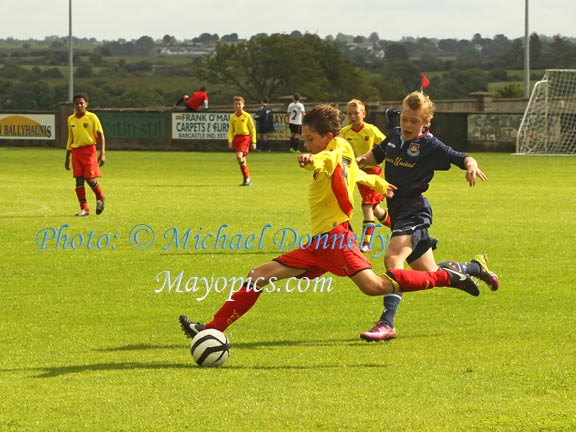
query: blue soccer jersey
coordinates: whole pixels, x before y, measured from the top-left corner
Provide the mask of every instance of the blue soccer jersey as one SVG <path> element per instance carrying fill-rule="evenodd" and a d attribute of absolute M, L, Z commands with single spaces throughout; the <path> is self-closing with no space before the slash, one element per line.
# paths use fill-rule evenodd
<path fill-rule="evenodd" d="M 468 155 L 453 149 L 427 131 L 410 142 L 404 142 L 399 127 L 391 130 L 386 140 L 374 148 L 373 155 L 378 163 L 385 162 L 385 180 L 398 188 L 393 199 L 413 197 L 418 197 L 429 188 L 429 184 L 437 170 L 449 170 L 452 164 L 466 170 L 464 160 Z"/>

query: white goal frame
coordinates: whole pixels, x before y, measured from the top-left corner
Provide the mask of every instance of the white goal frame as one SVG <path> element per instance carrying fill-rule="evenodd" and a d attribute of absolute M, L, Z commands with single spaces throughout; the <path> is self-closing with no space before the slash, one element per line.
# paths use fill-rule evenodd
<path fill-rule="evenodd" d="M 560 69 L 551 69 L 546 71 L 543 79 L 535 84 L 519 128 L 516 141 L 516 154 L 521 155 L 576 155 L 576 70 Z"/>

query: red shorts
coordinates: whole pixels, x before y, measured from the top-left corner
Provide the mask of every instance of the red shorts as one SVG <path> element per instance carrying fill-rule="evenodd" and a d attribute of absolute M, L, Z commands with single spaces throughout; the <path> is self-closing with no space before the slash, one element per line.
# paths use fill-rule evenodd
<path fill-rule="evenodd" d="M 302 247 L 273 259 L 278 262 L 289 267 L 308 270 L 298 278 L 305 278 L 314 279 L 329 271 L 338 276 L 353 276 L 362 270 L 371 269 L 372 265 L 360 250 L 356 240 L 356 236 L 352 231 L 348 222 L 344 222 L 328 233 L 315 236 L 311 241 Z"/>
<path fill-rule="evenodd" d="M 233 141 L 235 152 L 240 152 L 246 155 L 249 153 L 250 146 L 251 142 L 250 137 L 249 135 L 238 135 L 234 136 Z"/>
<path fill-rule="evenodd" d="M 98 159 L 95 145 L 89 145 L 87 146 L 83 146 L 76 148 L 72 148 L 71 153 L 72 158 L 73 174 L 74 177 L 82 177 L 89 179 L 101 177 L 101 174 L 98 163 Z"/>
<path fill-rule="evenodd" d="M 383 201 L 385 197 L 367 186 L 357 183 L 358 189 L 362 198 L 362 205 L 376 205 Z M 375 167 L 362 167 L 361 169 L 369 174 L 374 174 L 382 177 L 382 169 L 379 165 Z"/>

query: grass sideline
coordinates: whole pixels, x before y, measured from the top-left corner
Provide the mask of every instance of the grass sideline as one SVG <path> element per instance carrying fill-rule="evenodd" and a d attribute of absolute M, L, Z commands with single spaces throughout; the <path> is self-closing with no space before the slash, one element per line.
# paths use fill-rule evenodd
<path fill-rule="evenodd" d="M 213 249 L 168 247 L 171 233 L 207 235 L 222 226 L 238 239 L 272 224 L 267 234 L 284 227 L 303 233 L 308 229 L 307 190 L 310 173 L 298 168 L 293 154 L 250 154 L 249 162 L 255 186 L 240 189 L 240 172 L 231 153 L 108 152 L 101 182 L 108 199 L 104 214 L 78 219 L 72 177 L 63 168 L 64 150 L 0 148 L 0 242 L 0 311 L 0 431 L 242 431 L 247 430 L 336 431 L 567 431 L 576 428 L 575 337 L 572 329 L 576 316 L 576 297 L 573 289 L 576 158 L 519 157 L 502 154 L 476 154 L 490 181 L 470 190 L 458 169 L 437 174 L 428 195 L 436 212 L 432 234 L 440 239 L 437 259 L 468 259 L 481 250 L 487 252 L 502 281 L 499 293 L 486 290 L 476 299 L 452 289 L 406 294 L 397 318 L 398 339 L 388 343 L 364 343 L 357 335 L 371 326 L 380 313 L 381 299 L 364 296 L 348 280 L 334 277 L 331 292 L 273 293 L 262 296 L 255 308 L 227 331 L 232 347 L 230 360 L 218 370 L 195 367 L 176 319 L 181 312 L 206 322 L 227 295 L 213 292 L 197 302 L 198 293 L 155 292 L 159 287 L 156 277 L 162 270 L 191 277 L 241 277 L 252 267 L 279 254 L 268 234 L 261 248 Z M 43 228 L 59 230 L 67 223 L 68 248 L 48 242 L 42 251 L 34 241 Z M 129 240 L 130 231 L 142 224 L 156 232 L 156 243 L 147 250 L 137 250 Z M 104 247 L 87 248 L 86 243 L 91 231 Z M 361 226 L 361 211 L 354 215 L 354 226 Z M 382 272 L 382 259 L 374 259 L 375 269 Z M 141 230 L 141 243 L 149 237 Z"/>

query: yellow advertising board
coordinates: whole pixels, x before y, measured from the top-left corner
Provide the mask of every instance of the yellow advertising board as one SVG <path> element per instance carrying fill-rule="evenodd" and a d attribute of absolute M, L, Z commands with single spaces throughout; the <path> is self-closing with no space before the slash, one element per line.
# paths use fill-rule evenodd
<path fill-rule="evenodd" d="M 5 140 L 55 140 L 55 115 L 51 114 L 0 114 L 0 139 Z"/>

